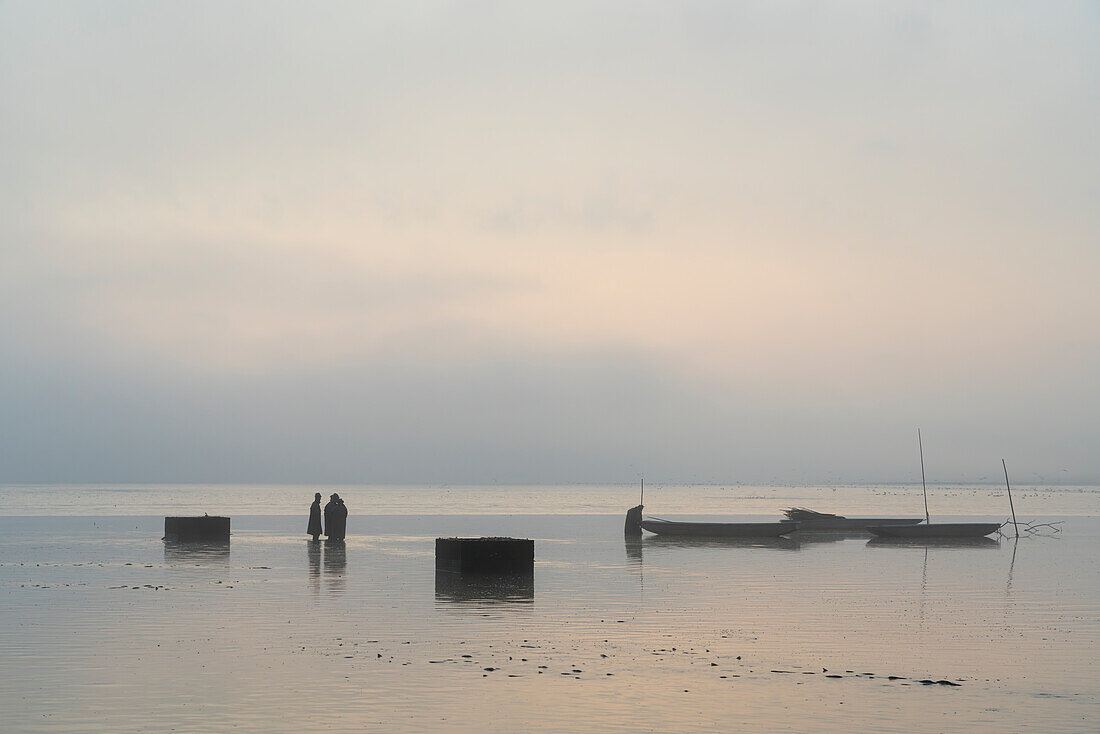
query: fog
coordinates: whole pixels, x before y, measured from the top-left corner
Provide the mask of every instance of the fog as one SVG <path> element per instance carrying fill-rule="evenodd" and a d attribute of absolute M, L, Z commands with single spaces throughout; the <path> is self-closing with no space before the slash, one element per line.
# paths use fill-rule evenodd
<path fill-rule="evenodd" d="M 555 3 L 552 7 L 494 4 L 51 3 L 13 2 L 0 12 L 0 482 L 636 482 L 878 482 L 919 480 L 916 429 L 920 427 L 932 481 L 997 481 L 1003 457 L 1020 483 L 1100 482 L 1100 389 L 1100 176 L 1100 15 L 1093 4 L 765 3 Z"/>

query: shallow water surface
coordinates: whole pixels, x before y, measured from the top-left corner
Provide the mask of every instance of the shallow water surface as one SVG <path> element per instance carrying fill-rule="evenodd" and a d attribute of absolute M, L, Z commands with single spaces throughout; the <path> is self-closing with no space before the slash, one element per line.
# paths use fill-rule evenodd
<path fill-rule="evenodd" d="M 1095 568 L 1100 555 L 1100 520 L 1071 516 L 1057 536 L 958 544 L 883 543 L 862 535 L 805 534 L 785 540 L 755 542 L 623 540 L 621 515 L 445 515 L 355 516 L 345 544 L 303 538 L 304 517 L 236 516 L 228 546 L 166 545 L 159 516 L 0 518 L 0 699 L 5 731 L 46 732 L 379 730 L 536 731 L 914 731 L 1096 731 L 1100 726 L 1100 677 L 1094 654 L 1100 637 L 1100 597 Z M 510 535 L 537 539 L 534 577 L 460 578 L 434 571 L 435 536 Z"/>

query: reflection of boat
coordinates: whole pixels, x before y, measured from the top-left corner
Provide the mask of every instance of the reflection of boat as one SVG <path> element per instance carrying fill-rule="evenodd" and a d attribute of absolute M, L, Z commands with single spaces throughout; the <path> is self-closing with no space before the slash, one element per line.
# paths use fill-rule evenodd
<path fill-rule="evenodd" d="M 981 538 L 998 531 L 1001 527 L 1001 523 L 938 523 L 934 524 L 904 525 L 884 525 L 868 526 L 868 530 L 877 536 L 911 539 L 960 538 Z"/>
<path fill-rule="evenodd" d="M 782 512 L 789 520 L 798 522 L 798 528 L 800 532 L 810 530 L 863 530 L 872 525 L 914 525 L 921 522 L 921 518 L 850 518 L 840 515 L 819 512 L 802 508 L 792 508 Z"/>
<path fill-rule="evenodd" d="M 798 539 L 779 536 L 704 536 L 682 535 L 658 535 L 647 537 L 644 541 L 644 547 L 661 548 L 725 548 L 798 550 L 801 544 Z"/>
<path fill-rule="evenodd" d="M 435 580 L 435 593 L 437 601 L 456 602 L 485 602 L 530 603 L 534 602 L 534 573 L 505 574 L 495 573 L 461 573 L 437 568 Z"/>
<path fill-rule="evenodd" d="M 770 523 L 723 523 L 701 522 L 685 522 L 654 519 L 641 521 L 640 526 L 645 530 L 658 535 L 733 538 L 773 537 L 794 532 L 798 526 L 796 522 L 786 521 Z"/>
<path fill-rule="evenodd" d="M 791 541 L 803 545 L 825 543 L 836 543 L 851 539 L 867 540 L 868 534 L 864 528 L 829 530 L 818 530 L 804 531 L 800 525 L 797 532 L 790 537 Z"/>
<path fill-rule="evenodd" d="M 903 547 L 942 548 L 1000 548 L 999 540 L 983 536 L 973 537 L 936 537 L 914 538 L 881 536 L 873 538 L 866 543 L 870 547 Z"/>

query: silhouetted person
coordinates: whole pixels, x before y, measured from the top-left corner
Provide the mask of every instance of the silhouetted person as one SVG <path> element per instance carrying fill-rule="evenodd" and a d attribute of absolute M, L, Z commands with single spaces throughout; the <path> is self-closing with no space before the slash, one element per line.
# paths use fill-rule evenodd
<path fill-rule="evenodd" d="M 324 531 L 326 535 L 331 538 L 335 529 L 334 520 L 334 512 L 337 505 L 336 502 L 338 495 L 333 493 L 323 509 L 324 519 Z"/>
<path fill-rule="evenodd" d="M 312 536 L 313 540 L 317 541 L 322 532 L 321 511 L 321 505 L 320 503 L 322 495 L 316 492 L 315 499 L 310 508 L 310 512 L 307 533 Z"/>
<path fill-rule="evenodd" d="M 346 535 L 346 519 L 348 514 L 348 510 L 342 498 L 335 494 L 335 505 L 332 512 L 333 524 L 332 528 L 327 536 L 331 539 L 343 540 Z"/>
<path fill-rule="evenodd" d="M 346 534 L 346 520 L 348 511 L 343 501 L 337 493 L 331 495 L 330 500 L 325 506 L 324 510 L 325 522 L 325 532 L 329 539 L 338 540 L 344 539 Z"/>

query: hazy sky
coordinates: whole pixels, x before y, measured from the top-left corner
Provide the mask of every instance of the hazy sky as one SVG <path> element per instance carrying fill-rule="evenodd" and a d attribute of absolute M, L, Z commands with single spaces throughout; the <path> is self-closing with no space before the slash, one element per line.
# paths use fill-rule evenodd
<path fill-rule="evenodd" d="M 0 481 L 566 482 L 591 481 L 839 482 L 920 480 L 915 429 L 923 431 L 930 480 L 997 480 L 1003 456 L 1019 482 L 1100 481 L 1100 8 L 1096 2 L 524 3 L 0 2 Z"/>

